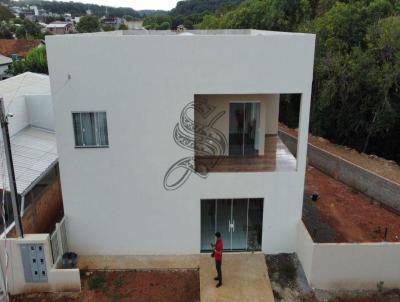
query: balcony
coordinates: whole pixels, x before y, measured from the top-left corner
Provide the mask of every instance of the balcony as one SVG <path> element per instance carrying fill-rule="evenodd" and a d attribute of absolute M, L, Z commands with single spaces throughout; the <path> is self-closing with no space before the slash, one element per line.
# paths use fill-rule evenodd
<path fill-rule="evenodd" d="M 212 172 L 287 172 L 296 171 L 296 159 L 286 146 L 281 140 L 278 135 L 266 135 L 264 145 L 264 155 L 234 156 L 205 156 L 195 155 L 195 170 L 200 173 Z"/>

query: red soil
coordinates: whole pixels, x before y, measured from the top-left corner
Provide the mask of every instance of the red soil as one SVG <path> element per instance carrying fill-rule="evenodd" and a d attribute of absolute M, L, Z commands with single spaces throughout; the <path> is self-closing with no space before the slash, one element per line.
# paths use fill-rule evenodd
<path fill-rule="evenodd" d="M 86 302 L 104 302 L 113 301 L 126 302 L 130 301 L 141 302 L 168 302 L 172 301 L 181 302 L 195 302 L 200 301 L 200 289 L 199 274 L 197 270 L 180 270 L 172 271 L 119 271 L 95 272 L 89 276 L 82 277 L 82 292 L 75 294 L 57 294 L 45 293 L 14 296 L 10 301 L 19 302 L 25 301 L 30 302 L 61 301 Z M 104 282 L 96 283 L 98 287 L 90 289 L 89 284 L 89 280 L 99 275 L 104 277 Z"/>
<path fill-rule="evenodd" d="M 387 241 L 396 242 L 400 242 L 400 215 L 399 215 L 384 207 L 380 203 L 375 202 L 365 195 L 354 190 L 348 186 L 332 178 L 312 167 L 308 167 L 306 174 L 306 181 L 305 192 L 308 197 L 314 192 L 320 193 L 320 198 L 315 204 L 318 210 L 321 220 L 336 231 L 336 242 L 378 242 L 384 239 L 385 228 L 388 228 Z"/>

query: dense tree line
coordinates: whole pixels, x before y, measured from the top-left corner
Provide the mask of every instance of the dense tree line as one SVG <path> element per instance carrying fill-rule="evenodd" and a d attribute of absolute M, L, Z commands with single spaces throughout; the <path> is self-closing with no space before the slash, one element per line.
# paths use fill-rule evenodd
<path fill-rule="evenodd" d="M 212 14 L 221 14 L 224 12 L 234 9 L 240 3 L 244 0 L 186 0 L 184 1 L 179 1 L 174 9 L 173 9 L 167 14 L 163 13 L 146 16 L 144 20 L 144 26 L 148 29 L 176 29 L 178 25 L 182 25 L 187 29 L 193 29 L 195 26 L 203 21 L 203 17 Z"/>
<path fill-rule="evenodd" d="M 317 37 L 310 128 L 312 133 L 329 139 L 336 143 L 353 147 L 360 151 L 379 155 L 400 162 L 400 8 L 400 2 L 396 0 L 355 0 L 345 1 L 319 0 L 247 0 L 234 9 L 222 14 L 211 14 L 204 16 L 203 21 L 195 27 L 203 29 L 224 28 L 248 28 L 315 33 Z M 293 126 L 298 124 L 298 98 L 285 96 L 282 101 L 281 121 Z"/>
<path fill-rule="evenodd" d="M 44 35 L 41 31 L 41 26 L 37 23 L 31 21 L 27 19 L 16 18 L 14 14 L 10 12 L 10 11 L 7 7 L 0 5 L 0 39 L 14 39 L 14 36 L 19 39 L 43 39 Z"/>
<path fill-rule="evenodd" d="M 0 5 L 0 20 L 3 21 L 8 21 L 13 18 L 15 17 L 13 13 L 5 6 Z"/>
<path fill-rule="evenodd" d="M 35 0 L 26 0 L 16 1 L 2 0 L 3 3 L 6 3 L 10 6 L 18 6 L 23 7 L 29 5 L 29 6 L 36 5 L 40 9 L 45 9 L 46 11 L 62 15 L 69 12 L 73 16 L 81 16 L 86 15 L 86 11 L 90 10 L 93 15 L 100 17 L 107 15 L 115 17 L 131 16 L 136 19 L 140 19 L 146 16 L 156 14 L 158 15 L 165 14 L 168 12 L 157 10 L 158 11 L 150 10 L 137 11 L 129 7 L 116 7 L 92 4 L 83 3 L 79 2 L 65 1 L 57 1 Z"/>

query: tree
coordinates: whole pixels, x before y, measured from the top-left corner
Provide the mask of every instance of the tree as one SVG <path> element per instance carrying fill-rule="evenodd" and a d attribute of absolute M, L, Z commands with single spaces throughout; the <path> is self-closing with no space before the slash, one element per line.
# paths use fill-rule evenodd
<path fill-rule="evenodd" d="M 3 21 L 9 21 L 11 19 L 15 18 L 14 14 L 6 7 L 2 5 L 0 5 L 0 22 Z"/>
<path fill-rule="evenodd" d="M 120 30 L 128 30 L 128 27 L 124 24 L 120 24 L 118 28 Z"/>
<path fill-rule="evenodd" d="M 0 39 L 13 39 L 13 34 L 8 25 L 4 24 L 0 24 Z"/>
<path fill-rule="evenodd" d="M 28 71 L 32 72 L 48 74 L 48 68 L 46 52 L 46 47 L 36 47 L 30 51 L 27 55 L 25 59 L 20 59 L 13 62 L 9 67 L 9 72 L 13 75 L 17 75 Z"/>
<path fill-rule="evenodd" d="M 131 15 L 124 15 L 123 18 L 124 19 L 128 22 L 131 21 L 135 20 L 134 19 Z"/>
<path fill-rule="evenodd" d="M 80 18 L 80 20 L 77 25 L 77 30 L 81 33 L 85 33 L 96 32 L 100 31 L 100 23 L 97 17 L 96 16 L 88 15 L 89 16 L 84 16 Z"/>
<path fill-rule="evenodd" d="M 40 25 L 27 19 L 24 19 L 20 25 L 16 29 L 16 37 L 19 39 L 43 39 L 44 35 L 42 34 Z"/>
<path fill-rule="evenodd" d="M 169 22 L 164 22 L 156 29 L 161 30 L 167 30 L 171 28 L 171 26 Z"/>

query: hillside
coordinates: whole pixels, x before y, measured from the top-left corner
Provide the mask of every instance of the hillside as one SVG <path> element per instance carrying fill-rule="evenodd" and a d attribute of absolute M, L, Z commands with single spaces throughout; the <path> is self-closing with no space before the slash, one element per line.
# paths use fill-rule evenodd
<path fill-rule="evenodd" d="M 242 0 L 187 0 L 185 1 L 179 1 L 174 9 L 171 10 L 171 15 L 182 15 L 184 16 L 199 15 L 207 13 L 214 13 L 218 10 L 224 7 L 231 8 L 235 7 L 235 6 L 244 1 Z"/>
<path fill-rule="evenodd" d="M 149 16 L 144 19 L 144 26 L 148 29 L 156 29 L 160 30 L 171 29 L 176 29 L 180 25 L 184 25 L 186 29 L 193 29 L 198 24 L 202 22 L 204 16 L 212 14 L 220 14 L 232 10 L 245 0 L 186 0 L 184 1 L 179 1 L 174 9 L 173 9 L 167 14 L 162 15 L 158 14 L 154 14 L 153 16 Z"/>
<path fill-rule="evenodd" d="M 80 16 L 85 15 L 87 10 L 91 10 L 91 13 L 99 17 L 103 16 L 107 14 L 110 16 L 121 17 L 127 15 L 131 16 L 135 18 L 141 18 L 147 15 L 160 14 L 164 14 L 167 12 L 161 11 L 146 10 L 142 11 L 135 11 L 134 9 L 127 7 L 115 7 L 92 4 L 89 4 L 77 2 L 50 1 L 38 0 L 24 0 L 18 1 L 0 0 L 0 1 L 7 4 L 11 6 L 17 6 L 36 5 L 40 9 L 44 9 L 53 13 L 62 14 L 68 13 L 74 16 Z"/>

